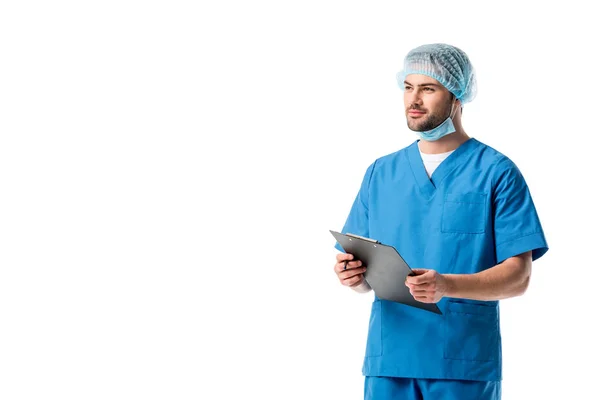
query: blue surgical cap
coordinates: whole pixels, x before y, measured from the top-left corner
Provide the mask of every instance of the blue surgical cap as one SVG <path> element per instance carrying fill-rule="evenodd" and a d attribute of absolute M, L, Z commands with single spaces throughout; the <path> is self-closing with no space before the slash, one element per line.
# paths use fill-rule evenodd
<path fill-rule="evenodd" d="M 406 76 L 410 74 L 417 74 L 426 75 L 435 79 L 453 94 L 463 104 L 475 99 L 477 87 L 474 69 L 467 56 L 462 50 L 450 45 L 437 43 L 438 44 L 428 44 L 420 46 L 410 51 L 405 57 L 403 70 L 397 74 L 398 85 L 403 89 Z"/>

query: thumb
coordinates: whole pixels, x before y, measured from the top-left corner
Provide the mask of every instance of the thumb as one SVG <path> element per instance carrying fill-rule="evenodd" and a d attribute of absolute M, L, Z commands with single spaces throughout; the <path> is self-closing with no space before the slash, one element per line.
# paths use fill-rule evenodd
<path fill-rule="evenodd" d="M 413 268 L 412 270 L 413 274 L 412 276 L 416 276 L 421 275 L 429 271 L 429 269 Z M 412 275 L 408 275 L 410 276 Z"/>
<path fill-rule="evenodd" d="M 424 269 L 413 269 L 413 274 L 408 276 L 407 277 L 406 281 L 411 284 L 419 285 L 425 283 L 430 280 L 430 277 L 425 275 L 427 274 L 426 273 L 432 270 Z"/>

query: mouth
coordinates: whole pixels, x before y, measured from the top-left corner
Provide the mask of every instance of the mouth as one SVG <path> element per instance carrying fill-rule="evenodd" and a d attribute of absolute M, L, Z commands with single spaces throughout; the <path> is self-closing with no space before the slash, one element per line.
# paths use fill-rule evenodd
<path fill-rule="evenodd" d="M 408 110 L 408 115 L 413 116 L 417 116 L 424 115 L 425 113 L 424 111 L 412 109 L 410 110 Z"/>

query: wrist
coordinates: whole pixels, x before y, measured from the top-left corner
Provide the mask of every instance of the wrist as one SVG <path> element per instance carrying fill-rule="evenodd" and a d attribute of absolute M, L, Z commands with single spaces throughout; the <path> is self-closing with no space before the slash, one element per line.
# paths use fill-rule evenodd
<path fill-rule="evenodd" d="M 367 280 L 363 280 L 358 284 L 357 285 L 350 287 L 355 291 L 361 293 L 365 293 L 371 290 L 371 288 L 366 281 Z"/>
<path fill-rule="evenodd" d="M 457 294 L 458 289 L 457 288 L 457 280 L 458 276 L 453 274 L 443 274 L 446 284 L 446 290 L 444 294 L 444 297 L 458 297 Z"/>

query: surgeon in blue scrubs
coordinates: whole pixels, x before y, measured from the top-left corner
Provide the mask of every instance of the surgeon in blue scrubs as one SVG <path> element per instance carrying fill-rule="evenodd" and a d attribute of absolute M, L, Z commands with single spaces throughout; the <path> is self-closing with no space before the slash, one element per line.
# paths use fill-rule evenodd
<path fill-rule="evenodd" d="M 463 106 L 475 98 L 476 90 L 475 72 L 467 55 L 456 47 L 440 43 L 423 45 L 412 50 L 405 57 L 403 70 L 396 75 L 403 94 L 408 127 L 419 137 L 408 147 L 376 159 L 367 169 L 342 231 L 374 239 L 395 247 L 416 273 L 397 285 L 407 285 L 415 299 L 425 303 L 437 303 L 442 315 L 375 297 L 372 306 L 363 369 L 365 399 L 485 400 L 501 398 L 502 354 L 499 314 L 499 300 L 524 294 L 528 286 L 533 262 L 545 254 L 548 246 L 530 191 L 518 167 L 504 154 L 467 135 L 461 123 Z M 360 293 L 372 290 L 364 279 L 365 267 L 350 254 L 346 254 L 338 244 L 338 253 L 334 269 L 341 283 Z"/>

